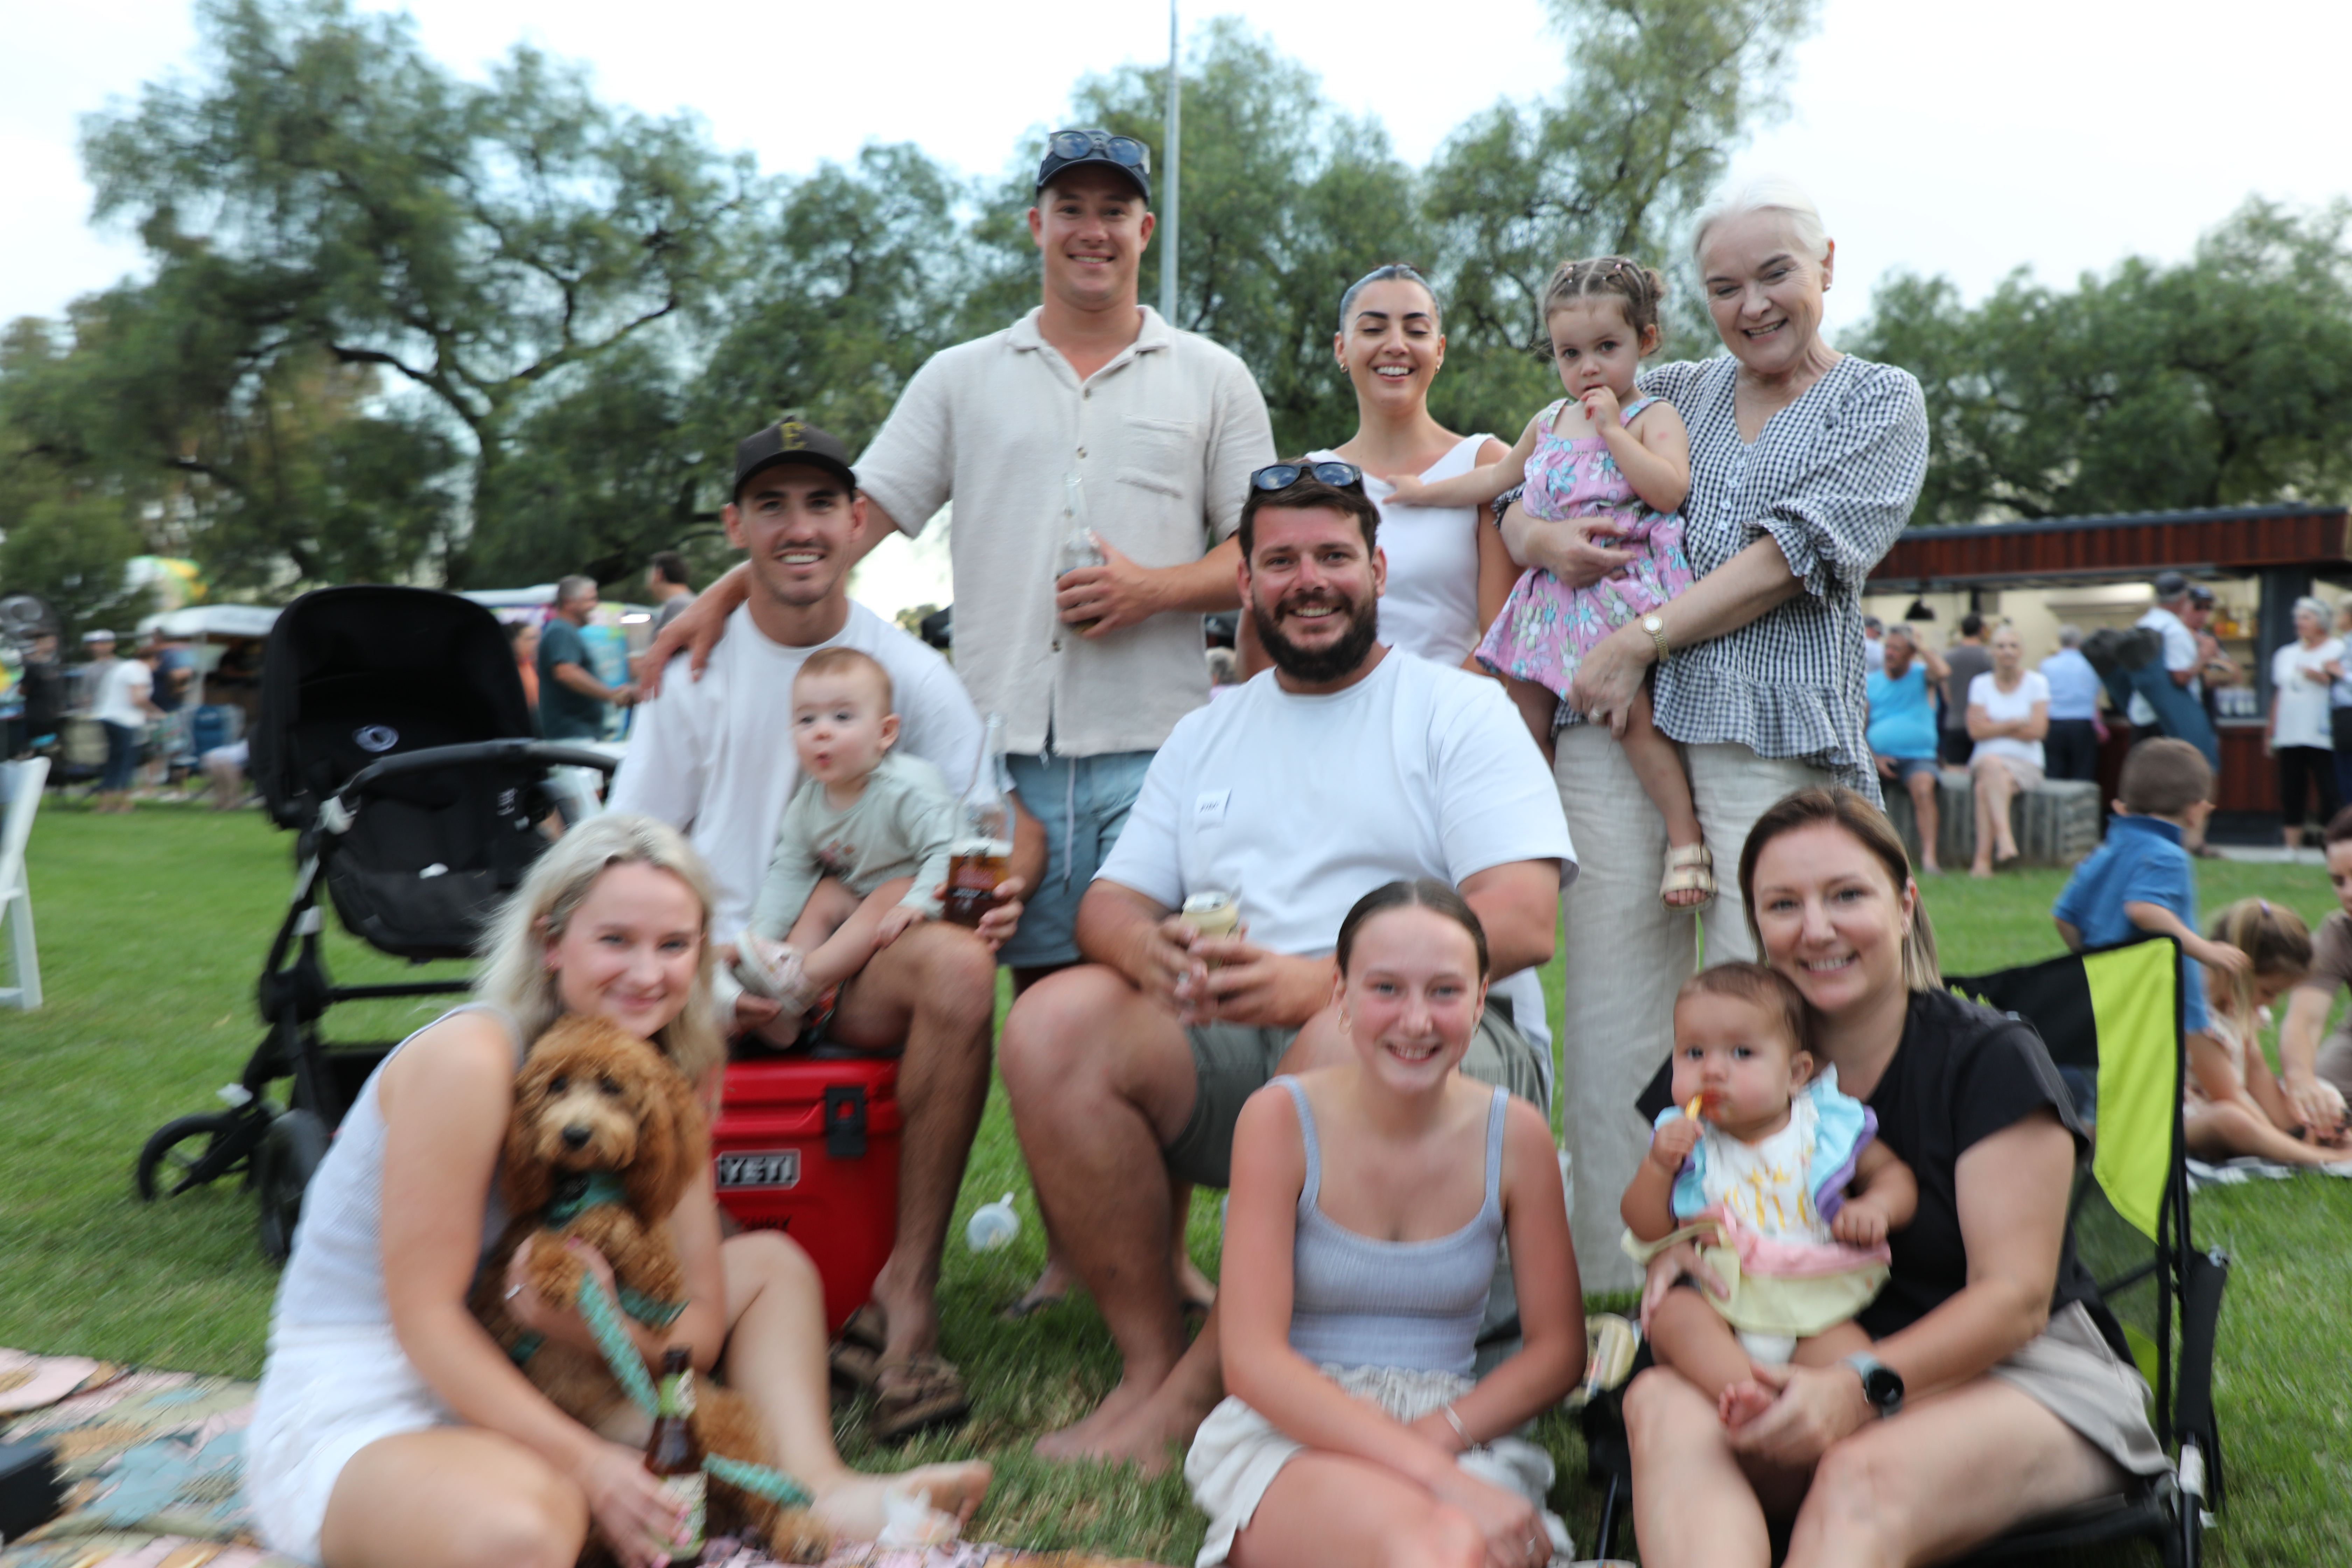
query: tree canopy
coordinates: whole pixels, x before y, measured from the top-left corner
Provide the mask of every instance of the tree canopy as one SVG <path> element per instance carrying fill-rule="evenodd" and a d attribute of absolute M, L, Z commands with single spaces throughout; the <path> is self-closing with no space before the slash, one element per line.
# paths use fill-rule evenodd
<path fill-rule="evenodd" d="M 1908 367 L 1923 381 L 1931 427 L 1931 467 L 1915 521 L 1951 523 L 2346 497 L 2352 474 L 2352 205 L 2303 216 L 2256 199 L 2202 239 L 2188 261 L 2170 267 L 2135 258 L 2063 291 L 2018 272 L 1976 307 L 1964 305 L 1948 281 L 1900 275 L 1882 285 L 1854 350 Z"/>
<path fill-rule="evenodd" d="M 1004 174 L 967 180 L 911 145 L 877 145 L 799 177 L 765 176 L 688 116 L 651 117 L 601 102 L 583 68 L 521 47 L 476 79 L 432 59 L 404 16 L 357 11 L 352 0 L 198 0 L 198 68 L 85 121 L 84 152 L 101 217 L 136 229 L 153 274 L 79 299 L 58 320 L 18 321 L 0 338 L 0 583 L 31 586 L 36 554 L 98 584 L 104 560 L 148 550 L 195 557 L 218 590 L 269 597 L 334 581 L 514 584 L 580 571 L 616 583 L 665 547 L 713 558 L 728 453 L 740 434 L 785 412 L 815 420 L 861 448 L 929 353 L 1010 321 L 1036 301 L 1038 262 L 1023 224 L 1034 152 L 1008 148 Z M 1670 272 L 1670 356 L 1717 351 L 1676 243 L 1744 136 L 1783 110 L 1790 52 L 1812 26 L 1816 0 L 1547 0 L 1562 61 L 1559 90 L 1474 115 L 1419 169 L 1397 156 L 1380 123 L 1339 110 L 1309 70 L 1229 16 L 1196 29 L 1185 62 L 1181 324 L 1233 348 L 1257 375 L 1285 452 L 1344 440 L 1355 408 L 1330 347 L 1339 294 L 1371 267 L 1404 258 L 1438 280 L 1450 346 L 1433 411 L 1452 427 L 1512 432 L 1557 389 L 1535 342 L 1545 281 L 1564 258 L 1625 253 Z M 2064 290 L 2020 274 L 1972 306 L 1944 279 L 1895 277 L 1845 347 L 1911 368 L 1926 383 L 1935 446 L 1921 522 L 2343 494 L 2352 462 L 2352 207 L 2304 216 L 2254 202 L 2175 268 L 2136 259 Z M 1165 68 L 1130 65 L 1075 84 L 1072 116 L 1159 143 Z M 1143 298 L 1157 301 L 1160 241 L 1143 258 Z"/>

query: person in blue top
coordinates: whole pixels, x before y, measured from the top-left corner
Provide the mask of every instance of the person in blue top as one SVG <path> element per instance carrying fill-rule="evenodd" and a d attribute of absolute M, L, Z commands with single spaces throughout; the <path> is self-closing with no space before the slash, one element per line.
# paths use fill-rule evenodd
<path fill-rule="evenodd" d="M 2096 782 L 2098 748 L 2103 738 L 2098 704 L 2104 682 L 2080 650 L 2083 632 L 2072 624 L 2059 627 L 2059 649 L 2038 666 L 2049 687 L 2048 729 L 2044 736 L 2045 776 L 2052 779 Z"/>
<path fill-rule="evenodd" d="M 1919 840 L 1918 870 L 1925 875 L 1939 873 L 1936 847 L 1940 828 L 1937 804 L 1937 727 L 1929 681 L 1942 682 L 1950 671 L 1948 663 L 1933 649 L 1921 646 L 1909 625 L 1897 625 L 1885 631 L 1883 664 L 1866 677 L 1867 742 L 1881 778 L 1902 784 L 1913 803 Z"/>
<path fill-rule="evenodd" d="M 2193 864 L 2183 839 L 2200 829 L 2211 811 L 2212 773 L 2201 752 L 2189 741 L 2163 738 L 2138 742 L 2127 754 L 2105 844 L 2075 868 L 2053 908 L 2053 922 L 2070 949 L 2080 951 L 2129 942 L 2143 933 L 2174 936 L 2182 950 L 2182 1022 L 2185 1032 L 2204 1033 L 2209 1026 L 2201 963 L 2228 976 L 2244 971 L 2249 962 L 2242 952 L 2199 934 Z"/>

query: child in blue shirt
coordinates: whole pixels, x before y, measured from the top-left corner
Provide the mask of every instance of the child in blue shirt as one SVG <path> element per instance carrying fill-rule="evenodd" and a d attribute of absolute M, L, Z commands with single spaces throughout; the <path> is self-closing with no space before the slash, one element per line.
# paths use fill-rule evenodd
<path fill-rule="evenodd" d="M 2053 908 L 2058 934 L 2075 951 L 2126 942 L 2143 933 L 2172 936 L 2182 949 L 2183 1028 L 2189 1033 L 2206 1033 L 2209 1023 L 2202 964 L 2232 977 L 2251 963 L 2242 951 L 2199 934 L 2193 863 L 2182 841 L 2210 816 L 2212 771 L 2202 752 L 2185 741 L 2155 738 L 2135 745 L 2126 759 L 2116 811 L 2104 845 L 2077 867 Z"/>

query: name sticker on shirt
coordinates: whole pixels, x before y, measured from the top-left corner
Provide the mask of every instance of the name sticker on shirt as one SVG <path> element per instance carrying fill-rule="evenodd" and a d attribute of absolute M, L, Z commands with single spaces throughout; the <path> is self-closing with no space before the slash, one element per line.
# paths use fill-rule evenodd
<path fill-rule="evenodd" d="M 1197 795 L 1194 810 L 1195 828 L 1208 828 L 1221 826 L 1225 819 L 1231 798 L 1231 790 L 1203 791 Z"/>

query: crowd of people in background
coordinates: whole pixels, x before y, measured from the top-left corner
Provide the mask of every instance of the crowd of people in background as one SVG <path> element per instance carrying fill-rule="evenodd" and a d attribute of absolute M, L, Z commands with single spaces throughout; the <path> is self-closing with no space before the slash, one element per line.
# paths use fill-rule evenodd
<path fill-rule="evenodd" d="M 2049 780 L 2097 784 L 2103 750 L 2121 720 L 2127 734 L 2179 739 L 2203 753 L 2216 779 L 2221 763 L 2214 691 L 2245 682 L 2245 674 L 2212 631 L 2216 595 L 2177 572 L 2164 572 L 2153 580 L 2154 603 L 2133 625 L 2154 640 L 2145 668 L 2118 668 L 2115 649 L 2101 650 L 2108 670 L 2095 665 L 2080 626 L 2058 626 L 2055 649 L 2031 668 L 2019 629 L 1969 610 L 1945 647 L 1931 648 L 1929 625 L 1906 621 L 1888 626 L 1871 616 L 1864 632 L 1870 744 L 1882 780 L 1902 785 L 1916 816 L 1921 871 L 1937 872 L 1938 788 L 1946 769 L 1964 770 L 1972 791 L 1977 847 L 1971 872 L 1983 877 L 2016 854 L 2010 807 L 2015 795 Z M 2347 637 L 2352 637 L 2352 599 L 2336 607 L 2308 595 L 2293 605 L 2294 637 L 2267 655 L 2272 696 L 2262 719 L 2265 752 L 2277 771 L 2281 835 L 2290 852 L 2302 846 L 2312 824 L 2326 826 L 2352 797 L 2352 668 L 2347 668 Z M 2209 855 L 2201 816 L 2185 839 L 2191 855 Z"/>

